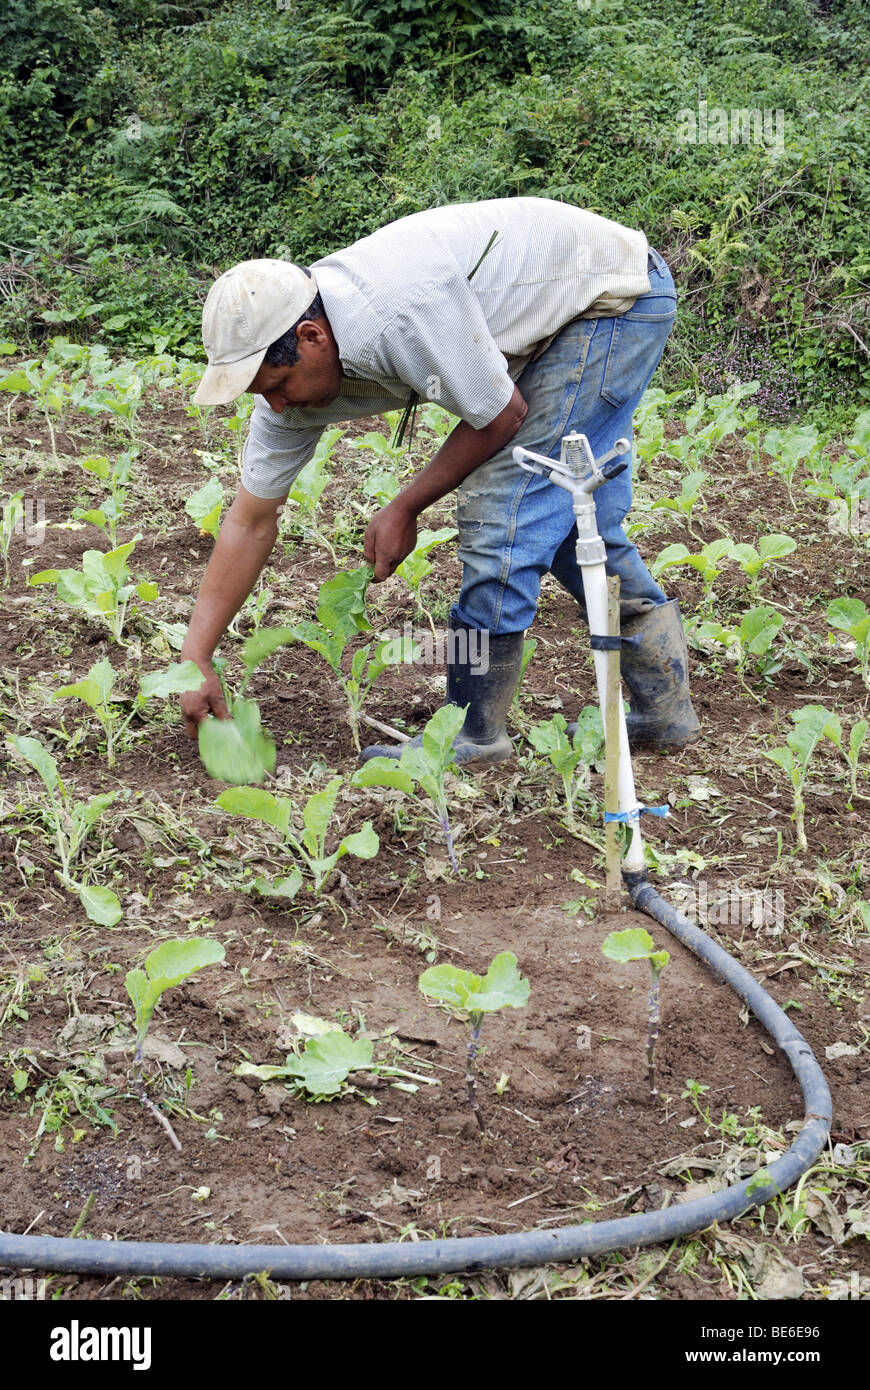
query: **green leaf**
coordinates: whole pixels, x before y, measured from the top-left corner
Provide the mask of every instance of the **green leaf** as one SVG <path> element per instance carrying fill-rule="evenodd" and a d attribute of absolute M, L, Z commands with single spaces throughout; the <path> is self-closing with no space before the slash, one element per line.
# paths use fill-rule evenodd
<path fill-rule="evenodd" d="M 261 730 L 260 712 L 255 702 L 238 698 L 233 702 L 231 719 L 223 720 L 210 715 L 199 724 L 198 741 L 200 756 L 210 776 L 234 785 L 248 785 L 262 782 L 267 774 L 275 771 L 276 749 L 273 740 Z"/>
<path fill-rule="evenodd" d="M 370 822 L 366 821 L 360 830 L 343 838 L 341 842 L 340 849 L 361 859 L 370 859 L 375 857 L 378 853 L 380 845 L 379 839 Z"/>
<path fill-rule="evenodd" d="M 356 1070 L 364 1070 L 371 1064 L 373 1052 L 372 1042 L 367 1038 L 352 1039 L 342 1032 L 330 1032 L 308 1040 L 302 1054 L 297 1060 L 297 1074 L 302 1085 L 312 1094 L 325 1096 L 338 1093 L 350 1073 Z"/>
<path fill-rule="evenodd" d="M 765 562 L 783 558 L 793 552 L 797 547 L 796 541 L 787 535 L 780 533 L 775 533 L 762 536 L 759 541 L 760 555 Z"/>
<path fill-rule="evenodd" d="M 242 659 L 247 670 L 252 672 L 276 650 L 300 639 L 297 627 L 284 626 L 264 629 L 260 629 L 245 641 L 242 650 Z"/>
<path fill-rule="evenodd" d="M 467 706 L 461 708 L 447 703 L 439 709 L 425 725 L 422 736 L 422 749 L 433 764 L 433 770 L 441 771 L 453 761 L 453 740 L 464 725 Z"/>
<path fill-rule="evenodd" d="M 749 610 L 742 618 L 740 628 L 740 638 L 747 650 L 754 655 L 761 655 L 767 651 L 775 637 L 782 627 L 784 622 L 783 616 L 769 606 L 760 606 Z"/>
<path fill-rule="evenodd" d="M 91 456 L 77 460 L 79 465 L 87 471 L 97 476 L 104 481 L 109 480 L 111 476 L 111 466 L 108 459 L 104 456 Z"/>
<path fill-rule="evenodd" d="M 165 941 L 149 954 L 145 962 L 145 969 L 151 982 L 160 986 L 161 991 L 182 982 L 192 974 L 208 965 L 220 962 L 225 959 L 225 950 L 220 942 L 206 938 L 190 937 Z"/>
<path fill-rule="evenodd" d="M 324 844 L 328 826 L 333 814 L 336 800 L 342 781 L 340 776 L 333 777 L 324 790 L 311 796 L 307 801 L 303 811 L 303 823 L 310 839 L 308 847 L 311 852 L 319 851 Z"/>
<path fill-rule="evenodd" d="M 54 759 L 37 739 L 21 736 L 11 735 L 7 742 L 18 754 L 38 772 L 48 790 L 52 791 L 57 787 L 59 780 L 57 765 Z"/>
<path fill-rule="evenodd" d="M 116 894 L 107 888 L 93 885 L 77 885 L 77 892 L 88 919 L 102 925 L 113 926 L 121 919 L 123 912 L 120 901 Z"/>
<path fill-rule="evenodd" d="M 292 805 L 290 798 L 276 796 L 271 793 L 256 787 L 248 786 L 239 786 L 228 789 L 219 795 L 215 804 L 228 813 L 235 814 L 263 821 L 279 830 L 282 835 L 286 835 L 290 824 Z"/>
<path fill-rule="evenodd" d="M 159 596 L 158 585 L 152 581 L 141 581 L 136 585 L 135 590 L 138 597 L 144 602 L 148 602 L 156 600 Z"/>
<path fill-rule="evenodd" d="M 215 537 L 218 533 L 223 502 L 223 488 L 217 477 L 212 477 L 190 496 L 185 504 L 185 511 L 200 529 Z"/>
<path fill-rule="evenodd" d="M 437 999 L 451 1007 L 473 1013 L 495 1012 L 505 1006 L 520 1007 L 526 1004 L 531 986 L 518 972 L 516 958 L 510 951 L 496 955 L 484 978 L 452 965 L 432 966 L 419 976 L 418 987 L 426 996 Z"/>
<path fill-rule="evenodd" d="M 172 663 L 162 671 L 152 672 L 142 676 L 140 683 L 140 693 L 146 700 L 154 697 L 167 698 L 172 695 L 198 689 L 204 679 L 203 674 L 194 661 L 187 660 L 180 663 Z"/>
<path fill-rule="evenodd" d="M 385 757 L 376 757 L 369 760 L 360 768 L 355 771 L 351 778 L 351 785 L 358 787 L 382 786 L 398 789 L 408 795 L 414 795 L 414 780 L 397 760 Z"/>
<path fill-rule="evenodd" d="M 303 882 L 303 876 L 300 870 L 294 867 L 288 875 L 274 879 L 269 879 L 261 875 L 254 880 L 253 887 L 263 897 L 291 900 L 295 898 Z"/>
<path fill-rule="evenodd" d="M 655 944 L 649 932 L 642 928 L 637 928 L 612 932 L 607 936 L 601 947 L 603 954 L 608 958 L 620 964 L 649 958 L 655 950 Z"/>
<path fill-rule="evenodd" d="M 320 586 L 317 614 L 318 621 L 333 634 L 342 636 L 346 639 L 357 633 L 372 630 L 365 613 L 365 594 L 373 572 L 372 566 L 365 565 L 354 571 L 340 573 Z"/>

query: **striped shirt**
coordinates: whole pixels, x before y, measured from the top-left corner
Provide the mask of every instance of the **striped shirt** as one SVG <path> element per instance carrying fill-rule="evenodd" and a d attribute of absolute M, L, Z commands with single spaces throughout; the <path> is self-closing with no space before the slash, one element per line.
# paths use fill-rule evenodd
<path fill-rule="evenodd" d="M 242 484 L 253 496 L 282 498 L 313 453 L 325 426 L 402 407 L 412 389 L 424 400 L 434 400 L 474 428 L 486 427 L 507 405 L 522 369 L 573 318 L 619 316 L 651 288 L 647 270 L 648 243 L 644 234 L 569 204 L 538 198 L 514 198 L 438 207 L 402 218 L 311 266 L 337 346 L 344 376 L 339 396 L 324 409 L 289 407 L 278 415 L 257 395 L 243 455 Z"/>

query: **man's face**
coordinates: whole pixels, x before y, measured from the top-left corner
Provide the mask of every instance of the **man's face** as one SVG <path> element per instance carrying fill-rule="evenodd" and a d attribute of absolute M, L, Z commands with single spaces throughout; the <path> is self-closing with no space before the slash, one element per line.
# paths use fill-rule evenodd
<path fill-rule="evenodd" d="M 324 408 L 337 398 L 340 392 L 342 374 L 341 365 L 335 340 L 326 320 L 322 319 L 302 322 L 297 331 L 298 361 L 292 366 L 275 367 L 263 363 L 247 390 L 253 393 L 261 394 L 275 412 L 280 413 L 288 406 L 315 409 Z"/>

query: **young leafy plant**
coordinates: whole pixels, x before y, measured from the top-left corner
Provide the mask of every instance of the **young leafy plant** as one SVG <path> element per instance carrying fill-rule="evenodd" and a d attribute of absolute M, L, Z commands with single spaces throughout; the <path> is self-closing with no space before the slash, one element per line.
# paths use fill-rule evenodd
<path fill-rule="evenodd" d="M 655 1048 L 658 1036 L 660 1018 L 659 995 L 659 985 L 660 977 L 670 957 L 666 950 L 657 950 L 650 934 L 644 929 L 629 929 L 609 933 L 602 945 L 602 951 L 605 957 L 618 963 L 625 963 L 646 959 L 650 964 L 651 978 L 648 1005 L 647 1057 L 651 1100 L 655 1100 L 658 1096 L 655 1067 Z"/>
<path fill-rule="evenodd" d="M 165 991 L 189 978 L 192 974 L 208 965 L 224 960 L 225 952 L 222 943 L 206 938 L 190 937 L 165 941 L 151 952 L 145 960 L 145 969 L 133 969 L 126 974 L 125 985 L 135 1010 L 136 1041 L 134 1062 L 137 1066 L 142 1060 L 142 1050 L 155 1007 Z"/>
<path fill-rule="evenodd" d="M 826 609 L 827 620 L 833 629 L 846 632 L 855 644 L 860 666 L 862 677 L 866 683 L 870 683 L 870 619 L 870 613 L 862 600 L 848 597 L 831 600 Z"/>
<path fill-rule="evenodd" d="M 359 720 L 364 704 L 375 682 L 389 666 L 411 661 L 420 653 L 412 640 L 401 637 L 379 643 L 373 648 L 371 642 L 353 653 L 349 675 L 344 674 L 342 663 L 347 643 L 359 633 L 371 630 L 365 611 L 365 594 L 373 572 L 370 566 L 364 566 L 354 571 L 340 573 L 320 586 L 316 622 L 306 620 L 292 626 L 259 630 L 244 644 L 243 657 L 248 675 L 280 647 L 296 641 L 303 643 L 326 660 L 347 701 L 350 729 L 355 748 L 360 752 Z"/>
<path fill-rule="evenodd" d="M 728 538 L 720 537 L 704 546 L 699 553 L 693 555 L 683 543 L 670 544 L 662 551 L 652 565 L 652 572 L 656 578 L 668 567 L 680 565 L 689 565 L 698 571 L 703 581 L 705 598 L 709 599 L 712 595 L 713 585 L 716 579 L 722 571 L 721 561 L 730 556 L 734 543 Z"/>
<path fill-rule="evenodd" d="M 758 591 L 763 570 L 774 561 L 784 558 L 795 550 L 797 543 L 789 536 L 776 533 L 760 537 L 758 550 L 746 543 L 735 543 L 731 549 L 729 557 L 736 560 L 749 581 L 750 590 L 754 593 Z"/>
<path fill-rule="evenodd" d="M 339 426 L 325 431 L 321 436 L 311 459 L 299 473 L 293 483 L 288 496 L 290 507 L 285 512 L 286 517 L 295 521 L 291 508 L 298 509 L 299 525 L 303 535 L 309 534 L 328 551 L 336 568 L 339 562 L 335 551 L 327 535 L 318 528 L 315 521 L 317 507 L 321 496 L 329 481 L 327 467 L 333 450 L 343 431 Z"/>
<path fill-rule="evenodd" d="M 91 709 L 102 727 L 105 735 L 108 768 L 114 767 L 117 747 L 134 717 L 142 712 L 150 699 L 165 699 L 173 695 L 196 689 L 201 685 L 204 676 L 194 662 L 174 663 L 164 670 L 143 675 L 136 696 L 128 702 L 121 696 L 114 693 L 117 675 L 108 659 L 104 658 L 93 666 L 82 680 L 62 687 L 52 695 L 52 701 L 64 698 L 79 698 Z M 125 718 L 121 711 L 121 703 L 130 703 L 131 707 Z"/>
<path fill-rule="evenodd" d="M 314 1101 L 330 1100 L 347 1091 L 349 1079 L 356 1070 L 391 1079 L 402 1078 L 396 1085 L 398 1089 L 416 1092 L 419 1084 L 439 1085 L 438 1080 L 374 1059 L 373 1041 L 365 1035 L 352 1039 L 337 1025 L 307 1017 L 301 1026 L 317 1030 L 305 1040 L 303 1048 L 288 1055 L 283 1066 L 242 1063 L 235 1070 L 234 1075 L 252 1077 L 265 1082 L 279 1080 L 293 1084 L 299 1093 Z"/>
<path fill-rule="evenodd" d="M 91 523 L 103 531 L 113 549 L 117 544 L 117 528 L 123 518 L 128 486 L 132 467 L 137 451 L 132 449 L 121 453 L 113 465 L 106 456 L 94 455 L 77 460 L 82 468 L 108 484 L 109 493 L 96 508 L 76 508 L 73 512 L 73 518 Z"/>
<path fill-rule="evenodd" d="M 0 553 L 3 559 L 5 584 L 9 583 L 10 574 L 9 563 L 9 555 L 12 539 L 22 524 L 24 515 L 24 508 L 23 503 L 24 493 L 19 491 L 11 496 L 3 506 L 0 515 Z"/>
<path fill-rule="evenodd" d="M 528 738 L 537 752 L 547 757 L 562 780 L 569 828 L 575 826 L 575 806 L 579 793 L 589 787 L 590 769 L 603 748 L 604 732 L 600 712 L 597 706 L 585 706 L 578 715 L 576 731 L 569 738 L 565 717 L 559 712 L 550 719 L 529 729 Z"/>
<path fill-rule="evenodd" d="M 48 800 L 46 818 L 52 831 L 61 867 L 56 876 L 65 888 L 77 894 L 89 919 L 102 925 L 114 926 L 123 914 L 120 901 L 113 891 L 104 887 L 78 882 L 73 877 L 73 868 L 89 832 L 118 794 L 114 791 L 93 795 L 86 801 L 76 801 L 60 778 L 55 759 L 38 739 L 15 735 L 8 737 L 7 746 L 39 774 L 45 787 Z"/>
<path fill-rule="evenodd" d="M 360 787 L 382 786 L 397 789 L 418 800 L 428 815 L 433 815 L 443 833 L 454 873 L 458 870 L 445 785 L 446 774 L 453 761 L 453 741 L 463 726 L 467 709 L 445 704 L 427 723 L 419 739 L 412 740 L 403 747 L 400 759 L 373 757 L 353 774 L 352 785 Z"/>
<path fill-rule="evenodd" d="M 857 787 L 858 766 L 861 752 L 870 724 L 867 719 L 861 719 L 855 722 L 850 731 L 848 745 L 844 741 L 842 723 L 835 712 L 830 717 L 823 730 L 824 736 L 829 739 L 845 758 L 849 772 L 850 782 L 850 800 L 847 804 L 851 810 L 853 800 L 858 796 Z"/>
<path fill-rule="evenodd" d="M 302 810 L 303 830 L 297 837 L 290 828 L 296 803 L 290 797 L 278 796 L 256 787 L 241 786 L 228 789 L 217 798 L 216 804 L 224 811 L 265 822 L 279 831 L 286 845 L 299 861 L 286 876 L 271 881 L 262 876 L 254 880 L 253 887 L 265 896 L 288 899 L 294 898 L 303 884 L 303 868 L 313 880 L 312 890 L 316 895 L 321 892 L 339 860 L 347 853 L 363 859 L 373 858 L 379 851 L 379 839 L 368 820 L 358 832 L 343 837 L 333 852 L 326 852 L 327 833 L 343 778 L 333 777 L 324 790 L 311 796 Z"/>
<path fill-rule="evenodd" d="M 189 497 L 185 504 L 185 511 L 198 527 L 201 536 L 210 535 L 216 539 L 220 526 L 220 521 L 223 502 L 223 489 L 218 477 L 211 477 Z"/>
<path fill-rule="evenodd" d="M 106 623 L 115 641 L 125 646 L 122 635 L 130 603 L 134 596 L 144 603 L 158 598 L 157 585 L 150 581 L 133 582 L 126 562 L 141 534 L 133 540 L 108 552 L 88 550 L 83 553 L 82 569 L 46 570 L 33 575 L 29 581 L 31 585 L 50 583 L 56 584 L 58 598 L 88 617 L 96 618 Z"/>
<path fill-rule="evenodd" d="M 701 622 L 694 631 L 699 639 L 715 642 L 729 650 L 736 649 L 738 676 L 744 682 L 749 658 L 754 658 L 755 669 L 761 678 L 768 681 L 781 669 L 781 660 L 770 651 L 776 637 L 784 625 L 784 619 L 774 608 L 762 605 L 749 610 L 743 615 L 739 627 L 733 628 L 712 620 Z"/>
<path fill-rule="evenodd" d="M 679 496 L 672 498 L 659 498 L 652 504 L 652 510 L 660 509 L 675 512 L 685 520 L 690 533 L 693 534 L 691 525 L 694 509 L 701 500 L 705 485 L 710 481 L 709 475 L 701 469 L 691 471 L 683 476 Z"/>
<path fill-rule="evenodd" d="M 820 740 L 828 734 L 828 728 L 833 729 L 831 713 L 820 705 L 808 705 L 795 712 L 791 716 L 795 726 L 786 736 L 786 745 L 765 751 L 764 756 L 780 767 L 787 775 L 793 790 L 794 812 L 798 849 L 806 852 L 808 845 L 805 830 L 805 805 L 803 790 L 813 755 Z"/>
<path fill-rule="evenodd" d="M 422 583 L 432 572 L 433 567 L 428 558 L 434 548 L 454 538 L 458 533 L 455 527 L 442 527 L 435 531 L 425 530 L 420 533 L 415 548 L 397 567 L 396 572 L 408 585 L 416 600 L 419 614 L 425 615 L 434 634 L 435 630 L 433 616 L 424 604 L 421 589 Z"/>
<path fill-rule="evenodd" d="M 449 964 L 431 967 L 420 975 L 418 985 L 423 994 L 445 1005 L 455 1014 L 466 1014 L 471 1029 L 466 1049 L 466 1084 L 469 1104 L 482 1135 L 486 1129 L 477 1098 L 476 1063 L 484 1014 L 498 1011 L 505 1007 L 522 1007 L 527 1003 L 530 991 L 530 982 L 519 974 L 516 957 L 510 952 L 502 952 L 496 956 L 483 977 Z"/>

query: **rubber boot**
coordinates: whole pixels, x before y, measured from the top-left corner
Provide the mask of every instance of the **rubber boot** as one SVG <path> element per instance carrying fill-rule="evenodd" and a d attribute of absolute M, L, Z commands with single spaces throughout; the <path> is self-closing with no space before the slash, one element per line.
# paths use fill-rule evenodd
<path fill-rule="evenodd" d="M 464 726 L 454 740 L 455 761 L 460 764 L 475 762 L 483 764 L 500 763 L 511 757 L 514 748 L 506 732 L 506 716 L 520 679 L 523 650 L 524 632 L 501 635 L 488 634 L 488 668 L 484 673 L 478 663 L 455 659 L 462 646 L 451 634 L 448 645 L 446 703 L 462 707 L 468 705 Z M 363 762 L 379 755 L 399 759 L 406 744 L 369 745 L 360 753 Z M 451 621 L 450 634 L 477 631 Z M 411 741 L 412 746 L 419 747 L 423 737 L 419 735 Z M 466 636 L 464 650 L 468 652 L 468 640 Z"/>
<path fill-rule="evenodd" d="M 620 656 L 621 677 L 628 691 L 630 709 L 626 716 L 629 747 L 676 748 L 694 742 L 700 735 L 700 726 L 689 696 L 687 647 L 677 599 L 647 609 L 622 625 L 623 644 Z M 570 735 L 576 724 L 567 726 Z"/>

